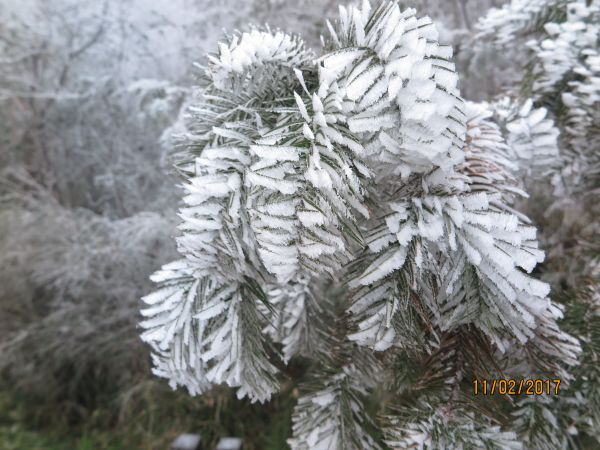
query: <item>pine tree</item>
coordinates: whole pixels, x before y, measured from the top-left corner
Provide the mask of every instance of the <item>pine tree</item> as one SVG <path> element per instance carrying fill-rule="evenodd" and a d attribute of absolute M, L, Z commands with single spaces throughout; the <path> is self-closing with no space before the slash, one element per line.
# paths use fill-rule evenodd
<path fill-rule="evenodd" d="M 261 27 L 232 35 L 207 61 L 175 162 L 184 190 L 178 247 L 183 259 L 165 266 L 151 277 L 161 286 L 145 298 L 142 338 L 152 346 L 155 374 L 198 395 L 221 382 L 237 389 L 238 396 L 263 403 L 278 391 L 281 368 L 298 355 L 313 360 L 293 415 L 293 435 L 288 442 L 292 449 L 420 448 L 425 449 L 517 449 L 527 440 L 511 414 L 518 410 L 503 398 L 473 396 L 472 379 L 564 375 L 567 385 L 581 349 L 578 340 L 558 328 L 564 308 L 549 298 L 549 286 L 529 275 L 543 259 L 531 221 L 513 207 L 514 199 L 524 195 L 514 175 L 513 154 L 536 154 L 525 140 L 505 137 L 490 108 L 461 100 L 450 47 L 440 44 L 435 26 L 412 9 L 401 10 L 397 2 L 384 2 L 373 8 L 365 0 L 361 7 L 341 7 L 338 21 L 326 24 L 330 33 L 319 56 L 307 49 L 299 37 Z M 544 123 L 542 112 L 533 117 L 525 110 L 521 117 L 530 128 Z M 374 415 L 366 404 L 376 398 L 381 405 Z M 545 148 L 552 144 L 545 140 L 535 148 Z"/>

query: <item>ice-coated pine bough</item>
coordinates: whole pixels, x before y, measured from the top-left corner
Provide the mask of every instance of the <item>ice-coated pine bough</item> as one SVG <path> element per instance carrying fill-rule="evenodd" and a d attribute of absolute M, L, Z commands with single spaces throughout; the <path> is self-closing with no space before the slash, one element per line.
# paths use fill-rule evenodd
<path fill-rule="evenodd" d="M 485 106 L 464 103 L 460 96 L 451 48 L 438 43 L 438 33 L 428 17 L 418 18 L 414 9 L 401 10 L 397 2 L 384 2 L 372 8 L 366 0 L 360 7 L 340 7 L 339 19 L 332 24 L 319 56 L 306 48 L 299 37 L 266 28 L 235 34 L 208 59 L 175 163 L 185 188 L 177 246 L 183 258 L 165 266 L 152 276 L 159 289 L 144 298 L 142 338 L 151 345 L 155 374 L 198 395 L 221 382 L 237 389 L 238 397 L 264 402 L 278 391 L 282 371 L 289 360 L 299 354 L 315 362 L 293 415 L 292 449 L 447 448 L 520 448 L 519 437 L 492 411 L 483 414 L 467 401 L 470 378 L 497 375 L 499 368 L 513 367 L 517 376 L 532 377 L 544 373 L 534 362 L 543 359 L 547 368 L 561 370 L 576 362 L 579 343 L 556 326 L 563 310 L 548 298 L 549 286 L 528 275 L 543 258 L 529 220 L 511 208 L 512 197 L 523 195 L 512 176 L 511 155 L 527 149 L 509 147 Z M 369 414 L 364 402 L 373 395 L 381 400 L 381 414 Z"/>
<path fill-rule="evenodd" d="M 499 9 L 493 9 L 478 22 L 479 37 L 502 49 L 510 45 L 528 54 L 529 63 L 525 69 L 519 98 L 512 100 L 523 109 L 511 117 L 519 122 L 508 128 L 509 137 L 521 142 L 516 145 L 517 149 L 526 143 L 525 151 L 519 150 L 516 157 L 531 161 L 525 165 L 554 169 L 556 179 L 561 177 L 559 194 L 596 195 L 600 170 L 600 105 L 600 2 L 587 0 L 513 0 Z M 547 144 L 557 137 L 548 120 L 543 120 L 546 109 L 560 131 L 561 153 L 557 155 Z M 531 118 L 524 118 L 522 113 L 531 114 Z M 532 104 L 544 106 L 532 109 Z M 506 114 L 505 105 L 500 105 Z"/>
<path fill-rule="evenodd" d="M 600 2 L 596 0 L 512 0 L 500 9 L 492 9 L 479 23 L 480 36 L 496 47 L 510 48 L 526 55 L 520 84 L 513 94 L 514 98 L 495 105 L 496 111 L 506 125 L 508 142 L 516 151 L 514 160 L 525 168 L 527 184 L 535 187 L 531 205 L 543 205 L 544 215 L 538 218 L 543 229 L 542 239 L 550 257 L 544 269 L 546 279 L 552 280 L 557 288 L 554 295 L 563 301 L 565 311 L 560 327 L 579 339 L 582 348 L 577 366 L 567 372 L 556 372 L 570 381 L 570 387 L 559 395 L 548 397 L 533 396 L 517 399 L 512 427 L 521 437 L 525 449 L 585 449 L 598 448 L 600 441 L 600 276 L 598 270 L 600 258 L 600 189 Z M 545 358 L 536 359 L 526 356 L 539 367 L 548 362 Z M 515 350 L 512 357 L 517 365 L 523 354 Z"/>

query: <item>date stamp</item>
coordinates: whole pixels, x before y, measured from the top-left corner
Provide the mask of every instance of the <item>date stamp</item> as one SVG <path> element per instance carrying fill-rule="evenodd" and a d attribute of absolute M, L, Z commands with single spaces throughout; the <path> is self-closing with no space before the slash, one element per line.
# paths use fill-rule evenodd
<path fill-rule="evenodd" d="M 522 395 L 536 395 L 551 394 L 558 395 L 561 379 L 503 379 L 479 380 L 475 379 L 473 382 L 474 395 Z"/>

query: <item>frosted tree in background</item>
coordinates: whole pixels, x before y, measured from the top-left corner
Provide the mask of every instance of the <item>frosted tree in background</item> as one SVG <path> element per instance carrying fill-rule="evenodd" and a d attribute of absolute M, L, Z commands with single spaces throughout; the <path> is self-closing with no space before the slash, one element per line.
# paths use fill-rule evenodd
<path fill-rule="evenodd" d="M 187 90 L 177 84 L 183 77 L 180 61 L 189 59 L 181 42 L 193 43 L 194 39 L 182 29 L 172 29 L 181 12 L 174 2 L 153 2 L 152 8 L 140 8 L 148 2 L 58 0 L 50 2 L 35 0 L 20 2 L 3 2 L 0 8 L 0 249 L 0 390 L 32 397 L 37 413 L 56 417 L 55 410 L 65 411 L 60 415 L 73 423 L 86 417 L 98 404 L 98 398 L 128 391 L 147 368 L 136 329 L 140 293 L 150 289 L 146 273 L 174 257 L 175 251 L 171 238 L 176 221 L 168 211 L 176 194 L 161 162 L 165 153 L 158 143 L 162 132 L 175 119 Z M 108 389 L 92 387 L 98 372 Z"/>
<path fill-rule="evenodd" d="M 184 194 L 177 246 L 182 257 L 152 275 L 159 289 L 144 298 L 142 339 L 151 345 L 155 374 L 198 395 L 219 383 L 236 388 L 238 397 L 264 403 L 276 393 L 287 362 L 300 355 L 314 361 L 293 415 L 292 449 L 437 448 L 553 448 L 555 433 L 546 437 L 548 425 L 532 438 L 528 405 L 514 405 L 500 397 L 474 397 L 472 380 L 498 378 L 561 378 L 567 387 L 580 352 L 579 341 L 558 328 L 564 307 L 549 299 L 549 286 L 529 275 L 544 256 L 537 243 L 535 226 L 512 205 L 516 197 L 524 196 L 513 173 L 519 171 L 512 156 L 552 152 L 556 135 L 543 112 L 525 108 L 510 120 L 512 132 L 507 141 L 488 106 L 465 103 L 460 96 L 451 48 L 438 43 L 438 32 L 429 18 L 418 18 L 413 8 L 404 10 L 394 1 L 372 7 L 366 1 L 359 7 L 341 8 L 319 55 L 308 49 L 299 37 L 261 27 L 232 35 L 208 60 L 180 142 L 175 165 L 183 181 Z M 569 411 L 555 421 L 559 433 L 574 432 Z M 524 136 L 529 129 L 539 129 L 550 137 L 529 145 Z M 557 401 L 550 394 L 534 407 Z"/>

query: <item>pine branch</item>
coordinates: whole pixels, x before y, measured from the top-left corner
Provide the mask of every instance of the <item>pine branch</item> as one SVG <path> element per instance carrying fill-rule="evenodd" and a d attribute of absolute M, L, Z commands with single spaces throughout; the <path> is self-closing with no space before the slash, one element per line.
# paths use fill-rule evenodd
<path fill-rule="evenodd" d="M 515 179 L 515 156 L 540 162 L 555 150 L 556 131 L 542 109 L 522 109 L 519 118 L 510 116 L 508 143 L 488 108 L 462 102 L 451 49 L 438 43 L 438 33 L 429 18 L 417 18 L 414 9 L 401 10 L 397 2 L 382 2 L 373 10 L 365 0 L 361 7 L 342 7 L 320 57 L 305 49 L 300 39 L 278 31 L 256 29 L 234 35 L 208 60 L 198 97 L 192 104 L 176 164 L 185 188 L 177 248 L 184 259 L 157 272 L 158 292 L 145 297 L 144 339 L 152 345 L 156 373 L 196 394 L 219 382 L 238 388 L 238 396 L 265 402 L 279 387 L 271 340 L 281 345 L 285 365 L 296 355 L 309 356 L 317 366 L 294 411 L 292 449 L 356 449 L 381 447 L 366 405 L 366 397 L 385 386 L 397 394 L 401 413 L 391 416 L 385 433 L 393 448 L 521 448 L 514 433 L 506 431 L 479 402 L 464 400 L 468 378 L 501 373 L 511 361 L 509 353 L 531 372 L 536 370 L 529 357 L 569 376 L 579 354 L 579 342 L 557 326 L 563 310 L 548 298 L 549 286 L 529 275 L 544 257 L 529 220 L 511 206 L 515 197 L 525 195 Z M 404 370 L 390 374 L 377 370 L 380 364 L 407 364 Z"/>

